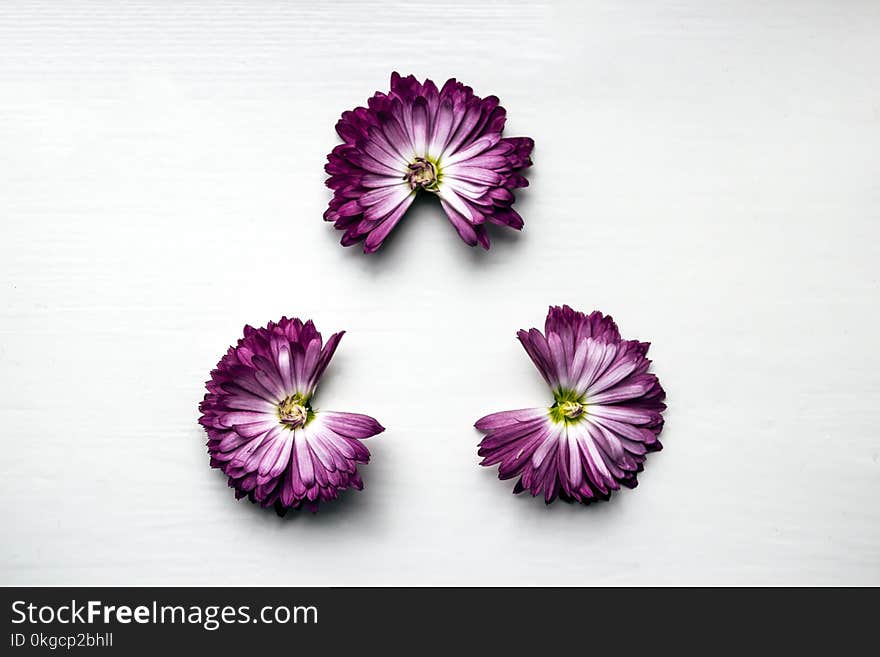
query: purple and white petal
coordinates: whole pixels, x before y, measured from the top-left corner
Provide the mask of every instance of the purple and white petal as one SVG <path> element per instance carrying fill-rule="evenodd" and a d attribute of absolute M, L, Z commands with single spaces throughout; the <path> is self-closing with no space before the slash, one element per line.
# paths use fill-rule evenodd
<path fill-rule="evenodd" d="M 647 454 L 662 449 L 658 436 L 662 430 L 665 393 L 656 376 L 649 372 L 648 343 L 622 340 L 612 318 L 596 311 L 588 315 L 563 306 L 550 308 L 543 332 L 535 328 L 517 333 L 520 341 L 553 392 L 554 403 L 547 407 L 491 414 L 478 421 L 475 427 L 485 434 L 478 451 L 484 466 L 498 465 L 500 479 L 518 477 L 513 492 L 529 491 L 533 496 L 541 495 L 548 504 L 557 498 L 585 503 L 606 499 L 622 486 L 634 488 Z"/>
<path fill-rule="evenodd" d="M 326 159 L 327 185 L 334 193 L 323 218 L 343 233 L 341 243 L 345 246 L 363 242 L 365 253 L 375 252 L 404 216 L 416 193 L 436 195 L 461 239 L 469 245 L 490 248 L 485 222 L 521 230 L 523 221 L 511 207 L 514 201 L 514 190 L 529 185 L 522 172 L 532 164 L 530 157 L 534 143 L 529 137 L 502 137 L 506 114 L 495 95 L 483 98 L 474 95 L 472 89 L 451 78 L 439 89 L 430 79 L 422 83 L 412 76 L 401 77 L 397 72 L 392 74 L 389 93 L 375 93 L 364 106 L 343 113 L 335 129 L 344 143 L 336 146 Z"/>
<path fill-rule="evenodd" d="M 207 432 L 211 466 L 222 470 L 238 498 L 246 497 L 283 515 L 289 509 L 307 508 L 316 511 L 320 502 L 335 499 L 342 489 L 363 487 L 357 472 L 357 464 L 369 461 L 369 452 L 360 441 L 385 430 L 375 419 L 361 414 L 316 411 L 310 403 L 321 377 L 345 332 L 334 333 L 325 343 L 313 323 L 285 317 L 262 328 L 245 327 L 243 338 L 223 356 L 206 385 L 207 393 L 200 407 L 202 414 L 199 420 Z"/>

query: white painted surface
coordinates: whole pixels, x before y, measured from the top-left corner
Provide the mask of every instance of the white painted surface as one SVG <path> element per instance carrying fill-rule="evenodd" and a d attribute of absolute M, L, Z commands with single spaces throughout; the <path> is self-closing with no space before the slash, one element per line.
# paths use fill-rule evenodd
<path fill-rule="evenodd" d="M 880 584 L 878 274 L 880 223 L 880 4 L 872 1 L 471 3 L 306 2 L 7 2 L 0 4 L 0 398 L 3 584 L 668 584 L 749 583 Z M 322 168 L 337 116 L 385 86 L 392 69 L 441 80 L 456 75 L 483 95 L 498 94 L 509 111 L 508 133 L 536 138 L 532 186 L 517 201 L 527 227 L 520 236 L 498 235 L 488 255 L 462 245 L 437 206 L 417 207 L 378 258 L 343 249 L 321 215 L 329 196 Z M 475 419 L 487 412 L 550 402 L 514 332 L 541 323 L 548 304 L 563 302 L 612 313 L 627 337 L 651 340 L 655 367 L 670 397 L 664 451 L 650 457 L 639 488 L 588 509 L 515 497 L 493 472 L 477 467 Z M 208 467 L 196 410 L 209 371 L 246 322 L 260 324 L 286 313 L 314 318 L 322 331 L 349 330 L 316 399 L 321 407 L 373 413 L 389 430 L 368 443 L 375 458 L 363 471 L 367 487 L 317 515 L 283 519 L 233 498 L 222 476 Z"/>

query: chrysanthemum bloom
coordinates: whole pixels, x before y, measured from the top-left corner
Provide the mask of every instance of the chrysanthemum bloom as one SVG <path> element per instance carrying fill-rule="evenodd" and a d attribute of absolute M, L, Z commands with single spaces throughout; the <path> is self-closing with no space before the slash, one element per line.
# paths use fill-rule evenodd
<path fill-rule="evenodd" d="M 335 128 L 345 143 L 339 145 L 328 155 L 327 184 L 335 193 L 323 218 L 345 233 L 340 242 L 346 247 L 363 240 L 365 253 L 375 252 L 403 216 L 419 191 L 436 195 L 451 222 L 465 243 L 490 248 L 486 222 L 521 229 L 524 221 L 512 207 L 515 189 L 529 185 L 519 170 L 531 165 L 530 154 L 534 144 L 531 138 L 502 138 L 506 112 L 495 95 L 480 99 L 471 88 L 451 78 L 440 89 L 430 80 L 421 83 L 411 75 L 403 79 L 396 71 L 391 77 L 391 92 L 377 92 L 366 105 L 344 113 Z"/>
<path fill-rule="evenodd" d="M 245 326 L 243 338 L 223 356 L 206 385 L 208 392 L 200 406 L 202 415 L 199 421 L 207 431 L 211 466 L 223 470 L 238 499 L 245 496 L 265 507 L 273 506 L 281 515 L 290 508 L 305 506 L 316 512 L 319 502 L 336 498 L 341 489 L 363 487 L 356 464 L 369 462 L 369 451 L 360 441 L 385 430 L 376 420 L 366 415 L 316 410 L 311 405 L 312 396 L 344 332 L 334 333 L 325 344 L 312 322 L 283 317 L 278 323 L 270 322 L 264 329 Z"/>
<path fill-rule="evenodd" d="M 499 464 L 499 479 L 519 477 L 513 493 L 529 490 L 534 497 L 542 493 L 548 505 L 558 496 L 564 500 L 588 503 L 596 499 L 606 499 L 621 486 L 635 487 L 647 453 L 662 449 L 657 437 L 662 430 L 665 393 L 656 376 L 647 371 L 651 362 L 646 356 L 650 343 L 622 340 L 613 319 L 597 311 L 587 315 L 565 306 L 550 308 L 543 333 L 536 328 L 518 331 L 518 338 L 553 392 L 554 400 L 552 406 L 494 413 L 479 420 L 475 427 L 486 434 L 478 450 L 484 466 Z"/>

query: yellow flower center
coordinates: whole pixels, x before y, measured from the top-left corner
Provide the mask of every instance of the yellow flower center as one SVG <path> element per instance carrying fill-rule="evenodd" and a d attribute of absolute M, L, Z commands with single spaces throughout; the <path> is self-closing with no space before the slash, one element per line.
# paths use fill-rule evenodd
<path fill-rule="evenodd" d="M 293 395 L 284 399 L 278 406 L 278 415 L 281 423 L 291 429 L 299 428 L 305 425 L 309 418 L 310 410 L 308 402 L 299 395 Z"/>
<path fill-rule="evenodd" d="M 436 191 L 439 183 L 439 171 L 437 165 L 429 159 L 421 157 L 416 157 L 413 162 L 408 165 L 408 171 L 404 178 L 413 190 L 420 189 L 424 189 L 428 191 Z"/>
<path fill-rule="evenodd" d="M 560 409 L 563 416 L 569 419 L 574 419 L 585 413 L 585 405 L 575 401 L 566 401 L 560 404 Z"/>

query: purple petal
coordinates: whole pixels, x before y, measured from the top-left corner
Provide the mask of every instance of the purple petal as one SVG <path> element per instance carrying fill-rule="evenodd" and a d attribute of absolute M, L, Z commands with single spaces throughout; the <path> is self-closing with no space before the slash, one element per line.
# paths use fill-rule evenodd
<path fill-rule="evenodd" d="M 379 434 L 385 430 L 374 418 L 366 415 L 355 413 L 324 411 L 320 411 L 320 417 L 325 425 L 337 434 L 351 438 L 364 439 Z"/>
<path fill-rule="evenodd" d="M 513 492 L 529 491 L 533 496 L 542 495 L 548 504 L 556 498 L 587 503 L 607 498 L 622 486 L 635 487 L 647 454 L 662 448 L 658 438 L 662 429 L 665 392 L 655 374 L 649 372 L 648 342 L 622 340 L 612 319 L 598 312 L 586 315 L 564 307 L 551 307 L 545 326 L 546 335 L 537 329 L 519 331 L 518 337 L 531 358 L 552 389 L 556 402 L 552 407 L 502 412 L 483 417 L 475 426 L 485 434 L 478 451 L 484 466 L 498 465 L 498 477 L 504 479 L 519 476 Z"/>
<path fill-rule="evenodd" d="M 337 132 L 345 142 L 334 147 L 328 156 L 325 169 L 329 176 L 327 183 L 334 193 L 322 218 L 342 232 L 341 244 L 350 246 L 363 241 L 365 253 L 374 252 L 398 223 L 412 201 L 409 193 L 383 193 L 379 190 L 404 184 L 419 193 L 439 193 L 444 199 L 447 216 L 464 242 L 489 249 L 489 237 L 484 222 L 521 229 L 523 219 L 509 208 L 514 201 L 513 190 L 527 186 L 528 181 L 517 171 L 532 164 L 529 157 L 534 142 L 527 138 L 501 138 L 506 114 L 495 95 L 482 98 L 474 95 L 473 90 L 454 79 L 447 80 L 440 90 L 430 79 L 422 83 L 411 75 L 404 77 L 393 73 L 390 93 L 377 92 L 367 101 L 367 106 L 344 112 L 337 124 Z M 436 177 L 425 177 L 418 165 L 427 162 L 436 168 Z"/>
<path fill-rule="evenodd" d="M 538 408 L 529 408 L 516 410 L 498 412 L 487 415 L 477 421 L 474 426 L 481 431 L 491 431 L 519 423 L 528 422 L 537 419 L 545 417 L 547 413 L 546 409 Z"/>

